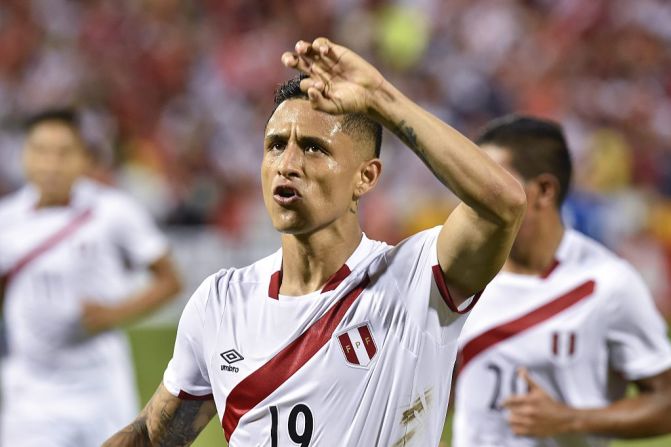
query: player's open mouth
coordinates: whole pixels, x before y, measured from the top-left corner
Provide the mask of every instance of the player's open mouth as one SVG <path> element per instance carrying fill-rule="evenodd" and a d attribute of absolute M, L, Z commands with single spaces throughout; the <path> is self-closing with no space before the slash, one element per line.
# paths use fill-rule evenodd
<path fill-rule="evenodd" d="M 295 188 L 285 185 L 275 187 L 273 196 L 276 202 L 282 205 L 288 205 L 293 203 L 301 199 L 299 192 Z"/>

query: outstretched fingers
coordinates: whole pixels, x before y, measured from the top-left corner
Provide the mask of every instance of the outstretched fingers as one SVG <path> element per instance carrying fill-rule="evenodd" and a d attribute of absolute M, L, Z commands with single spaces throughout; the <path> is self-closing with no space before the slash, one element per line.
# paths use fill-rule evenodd
<path fill-rule="evenodd" d="M 344 48 L 337 45 L 333 43 L 326 38 L 321 37 L 314 40 L 311 46 L 315 52 L 319 55 L 319 59 L 323 61 L 328 61 L 331 65 L 335 65 L 339 60 L 344 52 Z"/>
<path fill-rule="evenodd" d="M 307 94 L 312 106 L 316 109 L 329 113 L 338 114 L 350 111 L 368 111 L 367 101 L 373 91 L 378 88 L 383 79 L 380 73 L 364 60 L 344 47 L 336 45 L 325 38 L 318 38 L 311 42 L 298 41 L 293 51 L 282 54 L 282 61 L 285 66 L 301 71 L 309 77 L 301 81 L 301 90 Z"/>
<path fill-rule="evenodd" d="M 344 48 L 334 44 L 325 38 L 317 38 L 311 43 L 301 40 L 296 43 L 295 48 L 295 54 L 298 59 L 304 61 L 307 66 L 313 67 L 318 66 L 322 71 L 322 73 L 327 73 L 334 74 L 337 65 L 345 50 Z M 311 74 L 310 70 L 305 70 L 305 74 Z"/>
<path fill-rule="evenodd" d="M 300 40 L 296 43 L 295 48 L 296 53 L 304 57 L 319 59 L 326 59 L 333 58 L 336 53 L 336 45 L 332 43 L 326 38 L 320 37 L 311 42 L 312 43 Z"/>
<path fill-rule="evenodd" d="M 323 63 L 313 58 L 307 57 L 299 53 L 285 52 L 282 56 L 281 60 L 286 67 L 296 69 L 314 79 L 323 81 L 324 83 L 328 83 L 332 76 L 328 71 L 324 69 Z"/>
<path fill-rule="evenodd" d="M 281 58 L 282 63 L 288 68 L 296 69 L 304 73 L 309 75 L 310 71 L 310 65 L 308 61 L 304 58 L 300 57 L 297 53 L 291 52 L 284 52 Z"/>

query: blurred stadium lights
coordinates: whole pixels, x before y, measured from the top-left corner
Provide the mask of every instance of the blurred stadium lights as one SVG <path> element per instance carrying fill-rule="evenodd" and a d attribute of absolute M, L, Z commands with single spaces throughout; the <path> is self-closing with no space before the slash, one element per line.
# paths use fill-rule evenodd
<path fill-rule="evenodd" d="M 257 187 L 262 132 L 275 84 L 291 75 L 279 65 L 279 55 L 298 38 L 325 35 L 347 44 L 385 68 L 385 74 L 417 100 L 470 135 L 488 119 L 515 110 L 561 120 L 567 130 L 577 168 L 576 188 L 565 211 L 568 222 L 625 255 L 641 270 L 666 314 L 671 315 L 671 60 L 671 3 L 663 0 L 532 0 L 439 0 L 405 1 L 321 0 L 308 3 L 282 0 L 234 2 L 215 1 L 5 0 L 0 5 L 0 195 L 15 189 L 21 184 L 20 165 L 21 117 L 54 104 L 74 104 L 86 111 L 85 128 L 102 162 L 94 175 L 122 187 L 145 203 L 172 232 L 177 253 L 186 270 L 188 289 L 218 267 L 241 264 L 279 245 L 267 227 Z M 381 187 L 366 205 L 367 231 L 374 237 L 395 241 L 417 226 L 416 215 L 429 226 L 436 203 L 446 202 L 442 189 L 392 137 L 384 144 L 385 173 Z"/>

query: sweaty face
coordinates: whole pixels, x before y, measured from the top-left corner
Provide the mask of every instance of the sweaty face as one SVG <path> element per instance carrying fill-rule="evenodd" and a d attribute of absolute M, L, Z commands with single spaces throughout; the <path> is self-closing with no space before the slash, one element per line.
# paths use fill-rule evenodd
<path fill-rule="evenodd" d="M 355 151 L 356 144 L 350 136 L 341 130 L 341 118 L 313 110 L 307 100 L 293 99 L 284 102 L 278 107 L 266 126 L 262 167 L 262 184 L 264 201 L 274 226 L 280 232 L 291 234 L 305 234 L 325 227 L 346 217 L 354 205 L 354 191 L 363 159 Z"/>
<path fill-rule="evenodd" d="M 75 181 L 85 172 L 88 159 L 81 142 L 73 130 L 65 124 L 55 121 L 48 121 L 37 125 L 28 133 L 24 151 L 24 166 L 28 180 L 38 188 L 44 204 L 53 204 L 66 203 L 69 199 L 71 188 Z"/>

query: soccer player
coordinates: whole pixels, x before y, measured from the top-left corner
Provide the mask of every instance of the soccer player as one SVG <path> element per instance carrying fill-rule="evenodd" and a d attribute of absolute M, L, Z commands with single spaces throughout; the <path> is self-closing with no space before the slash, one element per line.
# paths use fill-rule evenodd
<path fill-rule="evenodd" d="M 320 38 L 311 43 L 301 41 L 281 58 L 284 64 L 309 76 L 286 83 L 277 92 L 274 110 L 266 126 L 261 174 L 264 201 L 274 226 L 281 234 L 281 250 L 247 267 L 223 270 L 207 279 L 190 299 L 180 321 L 174 355 L 154 396 L 134 423 L 112 438 L 105 446 L 188 445 L 217 411 L 229 446 L 347 446 L 438 445 L 444 422 L 456 349 L 456 338 L 479 293 L 504 263 L 526 203 L 521 185 L 466 138 L 406 98 L 373 67 L 350 50 Z M 463 200 L 442 226 L 419 233 L 394 247 L 366 238 L 360 227 L 357 202 L 377 184 L 381 170 L 380 154 L 381 122 L 394 132 Z"/>
<path fill-rule="evenodd" d="M 0 440 L 1 446 L 43 447 L 99 446 L 105 439 L 132 420 L 137 411 L 137 399 L 128 346 L 124 335 L 115 328 L 155 309 L 177 293 L 179 284 L 165 239 L 142 208 L 120 192 L 85 178 L 89 156 L 79 130 L 76 113 L 71 110 L 50 110 L 32 118 L 28 124 L 23 157 L 28 186 L 0 200 L 0 267 L 4 280 L 3 316 L 7 332 L 8 354 L 2 361 L 2 398 Z M 136 291 L 129 286 L 128 265 L 149 270 L 151 279 L 145 290 Z"/>
<path fill-rule="evenodd" d="M 671 353 L 665 325 L 640 277 L 631 266 L 595 241 L 563 226 L 559 210 L 569 190 L 572 167 L 566 143 L 560 127 L 554 123 L 534 118 L 511 116 L 492 122 L 476 140 L 486 153 L 508 170 L 525 186 L 528 206 L 521 228 L 503 269 L 489 285 L 464 327 L 460 340 L 460 363 L 457 383 L 453 443 L 455 447 L 525 446 L 582 447 L 608 445 L 608 437 L 630 438 L 656 435 L 671 431 Z M 636 397 L 624 398 L 628 382 L 635 384 L 639 392 Z"/>

